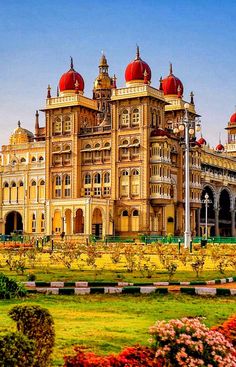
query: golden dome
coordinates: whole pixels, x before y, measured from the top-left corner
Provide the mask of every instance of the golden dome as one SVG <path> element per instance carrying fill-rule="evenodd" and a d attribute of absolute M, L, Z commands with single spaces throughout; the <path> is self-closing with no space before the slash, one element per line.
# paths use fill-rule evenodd
<path fill-rule="evenodd" d="M 111 89 L 112 87 L 112 81 L 110 77 L 108 75 L 100 74 L 95 80 L 94 84 L 94 88 L 95 90 L 104 89 Z"/>
<path fill-rule="evenodd" d="M 10 145 L 21 144 L 33 141 L 34 137 L 33 133 L 28 130 L 21 127 L 21 124 L 19 120 L 18 122 L 18 127 L 14 129 L 13 133 L 10 137 L 10 142 L 9 140 Z"/>

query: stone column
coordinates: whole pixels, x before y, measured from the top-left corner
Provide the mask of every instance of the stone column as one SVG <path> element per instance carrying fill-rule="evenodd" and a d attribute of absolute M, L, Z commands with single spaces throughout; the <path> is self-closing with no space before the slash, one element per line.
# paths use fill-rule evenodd
<path fill-rule="evenodd" d="M 214 208 L 215 214 L 215 236 L 219 236 L 219 210 L 217 207 L 215 210 Z"/>

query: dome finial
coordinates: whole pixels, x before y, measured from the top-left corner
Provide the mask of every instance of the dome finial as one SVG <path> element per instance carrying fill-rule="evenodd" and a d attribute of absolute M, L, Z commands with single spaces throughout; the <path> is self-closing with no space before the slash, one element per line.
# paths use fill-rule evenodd
<path fill-rule="evenodd" d="M 19 119 L 18 122 L 18 127 L 21 127 L 21 123 Z"/>
<path fill-rule="evenodd" d="M 172 62 L 170 62 L 170 75 L 174 74 L 173 73 L 173 69 Z"/>
<path fill-rule="evenodd" d="M 138 45 L 136 43 L 136 58 L 137 60 L 140 59 L 140 50 Z"/>
<path fill-rule="evenodd" d="M 74 70 L 73 59 L 70 55 L 70 66 L 71 70 Z"/>
<path fill-rule="evenodd" d="M 191 91 L 190 96 L 190 103 L 194 105 L 194 95 L 193 91 Z"/>
<path fill-rule="evenodd" d="M 47 88 L 47 98 L 51 98 L 51 88 L 50 83 Z"/>

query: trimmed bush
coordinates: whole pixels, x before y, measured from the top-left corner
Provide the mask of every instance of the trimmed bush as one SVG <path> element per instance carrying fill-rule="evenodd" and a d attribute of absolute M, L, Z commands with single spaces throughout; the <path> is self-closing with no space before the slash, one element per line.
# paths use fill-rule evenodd
<path fill-rule="evenodd" d="M 126 348 L 117 355 L 99 356 L 94 353 L 88 351 L 83 347 L 79 347 L 75 348 L 76 354 L 75 356 L 65 356 L 64 358 L 65 362 L 64 367 L 145 367 L 162 367 L 162 359 L 157 360 L 155 357 L 155 352 L 153 349 L 146 347 L 137 345 L 137 346 L 130 347 Z"/>
<path fill-rule="evenodd" d="M 23 284 L 17 282 L 16 280 L 12 279 L 11 279 L 2 273 L 0 273 L 0 299 L 8 299 L 12 298 L 21 297 L 25 296 L 27 292 L 23 285 Z"/>
<path fill-rule="evenodd" d="M 34 363 L 31 367 L 44 367 L 49 366 L 51 361 L 50 359 L 53 348 L 55 341 L 54 323 L 53 319 L 48 310 L 35 305 L 36 306 L 15 306 L 10 310 L 9 315 L 17 324 L 17 330 L 27 336 L 29 339 L 34 341 L 36 346 Z"/>
<path fill-rule="evenodd" d="M 10 333 L 4 336 L 0 336 L 0 367 L 31 367 L 34 365 L 35 343 L 31 341 L 24 335 L 16 332 L 17 333 Z"/>

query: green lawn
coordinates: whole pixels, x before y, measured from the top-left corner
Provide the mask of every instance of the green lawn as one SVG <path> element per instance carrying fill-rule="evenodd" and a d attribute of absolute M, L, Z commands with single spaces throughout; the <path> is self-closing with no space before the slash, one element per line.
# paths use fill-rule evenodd
<path fill-rule="evenodd" d="M 127 295 L 100 295 L 78 296 L 56 296 L 32 295 L 24 300 L 20 300 L 0 301 L 0 333 L 5 333 L 15 328 L 14 322 L 6 315 L 13 305 L 24 303 L 31 304 L 37 304 L 48 309 L 54 318 L 56 331 L 56 345 L 53 360 L 53 366 L 63 366 L 63 355 L 67 353 L 71 353 L 74 345 L 85 345 L 99 353 L 105 353 L 118 352 L 123 346 L 138 343 L 148 344 L 149 335 L 147 330 L 156 320 L 161 319 L 179 318 L 186 316 L 201 316 L 206 317 L 205 323 L 209 326 L 214 325 L 226 319 L 227 317 L 236 312 L 236 300 L 232 297 L 220 297 L 216 298 L 204 297 L 194 297 L 178 294 L 170 294 L 165 296 L 157 295 L 139 295 L 135 296 Z"/>

